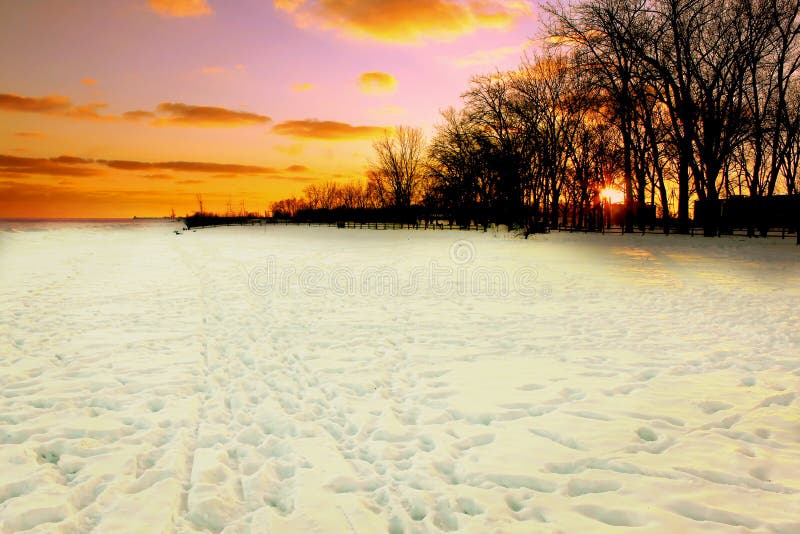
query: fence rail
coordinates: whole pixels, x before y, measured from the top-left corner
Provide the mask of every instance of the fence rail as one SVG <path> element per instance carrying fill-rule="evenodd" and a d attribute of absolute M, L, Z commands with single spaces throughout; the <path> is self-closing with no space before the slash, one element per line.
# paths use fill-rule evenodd
<path fill-rule="evenodd" d="M 189 229 L 202 229 L 225 226 L 295 226 L 336 227 L 342 229 L 396 230 L 400 229 L 435 230 L 484 231 L 494 227 L 493 225 L 485 226 L 473 222 L 468 225 L 458 225 L 446 221 L 409 223 L 395 222 L 368 222 L 346 221 L 331 222 L 299 221 L 254 218 L 242 221 L 193 226 Z M 626 232 L 624 226 L 615 225 L 592 229 L 567 226 L 548 228 L 543 232 L 536 233 L 562 232 L 573 233 L 591 233 L 624 235 L 628 233 L 641 235 L 654 234 L 666 235 L 664 228 L 659 226 L 650 226 L 643 229 L 636 228 L 631 232 Z M 796 228 L 770 228 L 765 234 L 759 233 L 754 234 L 746 228 L 737 228 L 732 230 L 717 233 L 718 237 L 726 236 L 747 237 L 778 238 L 784 239 L 794 237 L 800 243 Z M 696 226 L 691 226 L 687 235 L 694 236 L 703 236 L 703 228 Z M 668 233 L 679 235 L 677 227 L 672 227 Z M 535 233 L 527 233 L 522 229 L 518 229 L 519 234 L 535 235 Z"/>

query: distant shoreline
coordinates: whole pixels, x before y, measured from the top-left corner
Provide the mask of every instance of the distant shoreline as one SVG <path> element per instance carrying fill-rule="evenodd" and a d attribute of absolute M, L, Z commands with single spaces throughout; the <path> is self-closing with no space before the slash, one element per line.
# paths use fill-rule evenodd
<path fill-rule="evenodd" d="M 159 217 L 118 217 L 114 218 L 108 217 L 82 217 L 72 218 L 68 217 L 48 218 L 4 218 L 0 217 L 0 222 L 120 222 L 149 221 L 153 220 L 164 221 L 172 220 L 177 221 L 181 218 Z"/>

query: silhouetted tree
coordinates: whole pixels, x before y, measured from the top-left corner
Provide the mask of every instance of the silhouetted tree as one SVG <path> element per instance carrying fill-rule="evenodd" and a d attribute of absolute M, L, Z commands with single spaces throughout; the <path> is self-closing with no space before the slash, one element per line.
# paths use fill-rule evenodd
<path fill-rule="evenodd" d="M 478 210 L 487 210 L 490 206 L 491 195 L 485 158 L 482 149 L 480 129 L 467 113 L 450 108 L 441 112 L 442 121 L 436 126 L 436 133 L 430 143 L 428 150 L 428 173 L 431 181 L 426 198 L 426 204 L 431 207 L 459 220 L 459 224 L 464 224 L 470 221 L 461 219 Z"/>
<path fill-rule="evenodd" d="M 405 126 L 400 126 L 392 131 L 385 131 L 384 135 L 373 143 L 374 155 L 374 160 L 370 162 L 369 178 L 378 196 L 384 205 L 390 205 L 394 207 L 408 207 L 420 199 L 424 168 L 425 142 L 422 129 Z"/>

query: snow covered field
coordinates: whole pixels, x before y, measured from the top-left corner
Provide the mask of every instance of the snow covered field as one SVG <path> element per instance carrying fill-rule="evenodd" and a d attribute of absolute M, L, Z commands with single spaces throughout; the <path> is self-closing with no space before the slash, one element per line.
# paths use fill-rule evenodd
<path fill-rule="evenodd" d="M 0 532 L 194 532 L 594 532 L 628 526 L 643 532 L 719 531 L 800 532 L 800 250 L 792 241 L 558 234 L 522 239 L 490 232 L 344 230 L 300 227 L 215 228 L 175 235 L 168 223 L 80 224 L 28 227 L 5 224 L 0 246 Z"/>

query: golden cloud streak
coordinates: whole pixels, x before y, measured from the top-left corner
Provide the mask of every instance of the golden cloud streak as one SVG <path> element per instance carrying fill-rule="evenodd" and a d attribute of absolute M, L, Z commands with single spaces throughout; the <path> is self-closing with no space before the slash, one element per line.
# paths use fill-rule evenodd
<path fill-rule="evenodd" d="M 50 158 L 31 158 L 0 154 L 0 174 L 7 176 L 32 176 L 36 175 L 80 177 L 102 175 L 109 169 L 120 171 L 148 172 L 144 177 L 151 178 L 156 177 L 160 179 L 169 176 L 157 171 L 169 171 L 181 173 L 201 173 L 236 176 L 243 175 L 255 175 L 286 178 L 283 173 L 296 173 L 309 172 L 308 168 L 302 165 L 292 165 L 283 169 L 266 166 L 226 163 L 187 161 L 145 162 L 147 161 L 90 159 L 66 155 Z"/>
<path fill-rule="evenodd" d="M 390 74 L 378 71 L 364 72 L 358 79 L 358 84 L 361 90 L 362 91 L 368 93 L 378 93 L 395 92 L 398 83 L 396 78 Z"/>
<path fill-rule="evenodd" d="M 160 15 L 166 17 L 196 17 L 209 15 L 214 12 L 207 4 L 206 0 L 149 0 L 148 4 L 151 10 Z"/>
<path fill-rule="evenodd" d="M 157 108 L 158 112 L 170 116 L 157 118 L 152 124 L 160 126 L 241 126 L 260 124 L 264 124 L 271 121 L 269 117 L 249 112 L 237 111 L 211 106 L 199 106 L 167 102 L 159 104 Z"/>
<path fill-rule="evenodd" d="M 41 97 L 29 97 L 12 94 L 0 94 L 0 110 L 15 112 L 46 113 L 54 113 L 66 111 L 71 107 L 71 102 L 69 98 L 59 95 L 52 95 Z"/>
<path fill-rule="evenodd" d="M 229 127 L 256 125 L 271 122 L 271 117 L 255 113 L 228 109 L 223 107 L 190 105 L 178 102 L 165 102 L 157 105 L 157 112 L 142 110 L 133 110 L 124 113 L 120 116 L 100 113 L 109 106 L 106 102 L 91 102 L 87 104 L 73 106 L 69 98 L 59 95 L 52 95 L 41 97 L 30 97 L 13 94 L 0 94 L 0 110 L 11 112 L 37 113 L 81 120 L 104 122 L 113 122 L 122 120 L 133 121 L 150 120 L 150 125 L 163 126 Z"/>
<path fill-rule="evenodd" d="M 274 0 L 275 8 L 290 15 L 297 26 L 303 28 L 314 27 L 334 30 L 352 37 L 399 43 L 420 43 L 426 41 L 448 41 L 484 28 L 507 29 L 520 19 L 531 15 L 533 9 L 527 0 L 471 0 L 464 2 L 456 0 L 428 0 L 424 2 L 411 2 L 407 0 L 372 0 L 368 2 L 360 0 Z"/>
<path fill-rule="evenodd" d="M 356 126 L 345 123 L 330 121 L 322 121 L 314 119 L 286 121 L 275 125 L 272 130 L 275 134 L 307 139 L 326 140 L 349 140 L 373 138 L 383 132 L 385 128 L 373 126 Z"/>

